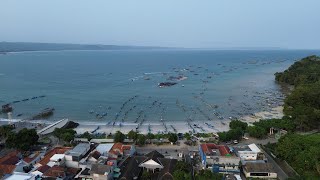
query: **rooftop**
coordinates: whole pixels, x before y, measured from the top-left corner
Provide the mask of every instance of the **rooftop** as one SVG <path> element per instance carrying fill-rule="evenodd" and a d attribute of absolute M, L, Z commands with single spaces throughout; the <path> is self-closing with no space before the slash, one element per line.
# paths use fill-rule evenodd
<path fill-rule="evenodd" d="M 211 156 L 225 156 L 230 155 L 230 150 L 227 146 L 223 145 L 218 145 L 211 143 L 200 144 L 202 150 L 206 155 Z"/>
<path fill-rule="evenodd" d="M 261 151 L 257 145 L 253 143 L 253 144 L 246 145 L 240 146 L 234 146 L 234 150 L 237 151 L 248 151 L 257 152 L 257 153 L 261 152 Z"/>
<path fill-rule="evenodd" d="M 91 172 L 95 174 L 104 175 L 109 172 L 110 172 L 112 167 L 107 165 L 99 164 L 92 164 L 91 171 Z"/>
<path fill-rule="evenodd" d="M 81 143 L 79 144 L 73 148 L 73 149 L 68 152 L 68 154 L 76 156 L 79 156 L 84 154 L 87 153 L 88 149 L 90 149 L 90 144 L 88 143 Z"/>
<path fill-rule="evenodd" d="M 131 145 L 124 145 L 121 143 L 115 143 L 112 147 L 110 151 L 109 152 L 116 155 L 121 154 L 125 153 L 124 152 L 124 151 L 129 150 L 131 149 Z"/>
<path fill-rule="evenodd" d="M 67 151 L 71 149 L 70 147 L 57 147 L 53 149 L 46 153 L 46 154 L 43 159 L 39 162 L 42 165 L 47 165 L 45 164 L 49 163 L 51 157 L 56 154 L 63 154 Z"/>
<path fill-rule="evenodd" d="M 103 154 L 110 151 L 114 144 L 115 143 L 109 143 L 105 144 L 99 144 L 96 149 L 100 154 Z"/>
<path fill-rule="evenodd" d="M 245 166 L 244 165 L 244 170 L 248 172 L 257 172 L 255 173 L 262 172 L 269 172 L 267 173 L 275 172 L 275 171 L 271 163 L 261 163 L 247 162 Z"/>
<path fill-rule="evenodd" d="M 17 173 L 15 174 L 14 174 L 8 177 L 6 180 L 24 180 L 29 179 L 33 176 L 25 173 Z"/>

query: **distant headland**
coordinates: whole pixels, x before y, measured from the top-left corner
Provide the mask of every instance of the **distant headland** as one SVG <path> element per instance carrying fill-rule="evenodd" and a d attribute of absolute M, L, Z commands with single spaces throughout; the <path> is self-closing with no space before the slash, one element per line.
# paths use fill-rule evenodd
<path fill-rule="evenodd" d="M 0 54 L 3 54 L 11 52 L 15 52 L 34 51 L 52 51 L 73 50 L 134 50 L 155 49 L 169 49 L 168 47 L 146 46 L 129 46 L 113 45 L 91 44 L 80 44 L 58 43 L 47 43 L 25 42 L 0 42 Z"/>

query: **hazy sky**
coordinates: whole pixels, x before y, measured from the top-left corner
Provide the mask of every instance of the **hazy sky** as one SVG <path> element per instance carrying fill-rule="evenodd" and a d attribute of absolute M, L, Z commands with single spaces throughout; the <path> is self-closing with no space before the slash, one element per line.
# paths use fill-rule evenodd
<path fill-rule="evenodd" d="M 144 45 L 213 48 L 222 47 L 271 47 L 294 48 L 315 48 L 320 49 L 320 0 L 198 0 L 98 0 L 0 0 L 0 41 L 39 42 L 107 44 L 128 45 Z"/>

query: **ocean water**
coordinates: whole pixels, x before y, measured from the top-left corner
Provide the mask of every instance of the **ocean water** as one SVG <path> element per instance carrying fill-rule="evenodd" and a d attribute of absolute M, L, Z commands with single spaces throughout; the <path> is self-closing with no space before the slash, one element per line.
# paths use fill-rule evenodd
<path fill-rule="evenodd" d="M 66 118 L 85 124 L 103 124 L 116 122 L 131 123 L 141 123 L 168 121 L 213 121 L 224 120 L 230 117 L 238 117 L 264 110 L 281 105 L 283 97 L 281 89 L 274 81 L 274 73 L 285 70 L 297 59 L 314 54 L 319 55 L 320 51 L 224 51 L 202 50 L 139 50 L 131 51 L 74 51 L 10 53 L 6 55 L 0 55 L 0 105 L 28 98 L 31 100 L 14 103 L 13 118 L 27 119 L 38 113 L 43 109 L 49 107 L 55 108 L 54 115 L 46 121 L 51 121 Z M 158 88 L 158 82 L 178 82 L 172 87 Z M 188 77 L 183 81 L 168 80 L 170 76 L 174 77 L 181 76 Z M 46 96 L 42 98 L 30 99 L 42 95 Z M 6 118 L 7 114 L 0 114 L 1 117 Z"/>

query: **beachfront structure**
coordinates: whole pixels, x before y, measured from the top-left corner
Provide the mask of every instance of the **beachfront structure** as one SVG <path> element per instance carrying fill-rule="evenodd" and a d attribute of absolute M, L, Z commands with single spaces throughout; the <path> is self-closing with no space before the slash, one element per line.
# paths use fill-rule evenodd
<path fill-rule="evenodd" d="M 203 144 L 199 144 L 199 152 L 203 168 L 207 168 L 212 169 L 213 172 L 227 173 L 229 172 L 238 173 L 240 172 L 239 167 L 240 158 L 238 157 L 230 151 L 229 147 L 224 145 L 218 145 L 211 143 L 207 143 Z"/>
<path fill-rule="evenodd" d="M 230 148 L 231 151 L 236 153 L 238 157 L 240 157 L 241 160 L 250 161 L 259 159 L 259 157 L 263 156 L 263 153 L 256 144 L 251 144 L 247 145 L 241 146 L 236 146 L 232 148 Z"/>
<path fill-rule="evenodd" d="M 273 179 L 277 179 L 277 174 L 274 169 L 272 165 L 273 164 L 261 162 L 247 162 L 243 167 L 243 171 L 247 179 L 248 178 L 258 178 Z"/>

